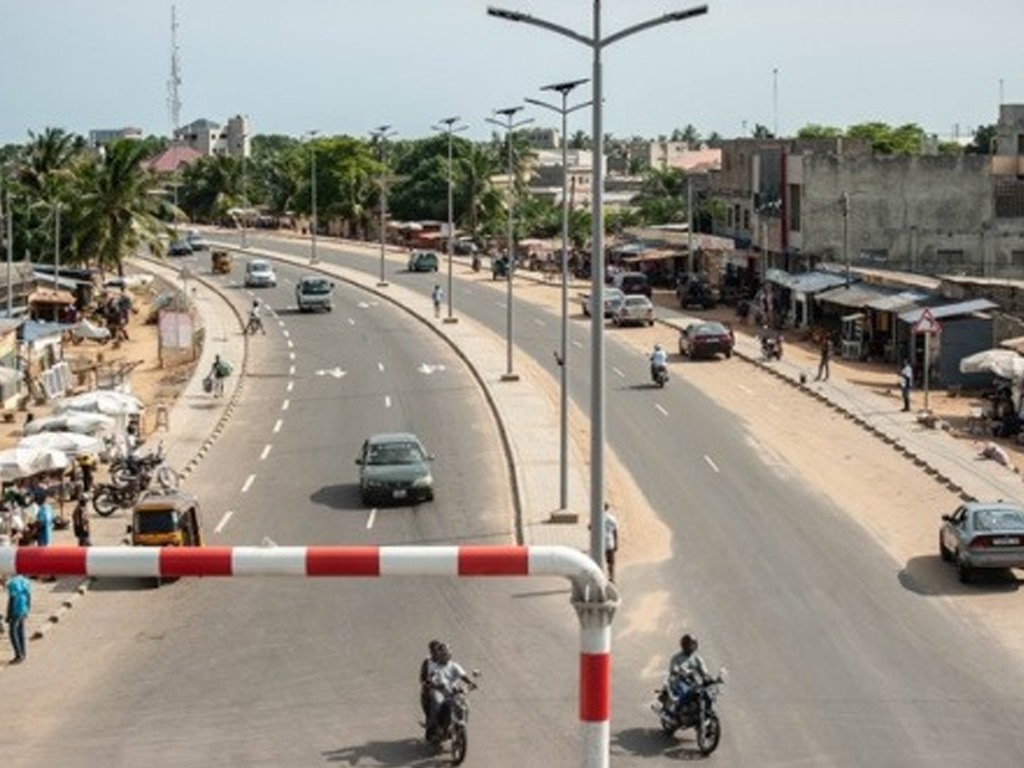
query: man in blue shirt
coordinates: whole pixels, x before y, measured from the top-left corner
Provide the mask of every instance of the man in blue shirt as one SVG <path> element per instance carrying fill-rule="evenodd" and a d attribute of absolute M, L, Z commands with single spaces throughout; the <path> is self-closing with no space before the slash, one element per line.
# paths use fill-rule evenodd
<path fill-rule="evenodd" d="M 50 546 L 52 542 L 54 525 L 54 511 L 52 506 L 47 500 L 45 493 L 40 493 L 37 498 L 38 509 L 36 519 L 38 526 L 37 542 L 39 546 Z"/>
<path fill-rule="evenodd" d="M 25 659 L 27 652 L 25 633 L 25 623 L 31 607 L 31 583 L 24 576 L 14 575 L 8 579 L 6 587 L 8 595 L 7 606 L 7 617 L 11 642 L 15 654 L 12 664 L 21 663 Z"/>

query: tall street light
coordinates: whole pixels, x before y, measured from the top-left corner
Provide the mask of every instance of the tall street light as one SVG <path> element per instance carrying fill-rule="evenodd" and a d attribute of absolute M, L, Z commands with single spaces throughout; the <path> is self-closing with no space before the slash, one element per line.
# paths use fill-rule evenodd
<path fill-rule="evenodd" d="M 532 118 L 516 122 L 513 117 L 524 108 L 517 106 L 494 111 L 496 115 L 501 115 L 505 121 L 487 117 L 487 121 L 495 124 L 505 129 L 507 145 L 508 201 L 508 222 L 506 260 L 507 300 L 506 319 L 507 323 L 506 346 L 506 372 L 501 376 L 502 381 L 518 381 L 519 377 L 513 370 L 513 347 L 512 343 L 514 319 L 513 296 L 513 281 L 516 262 L 514 244 L 514 208 L 515 198 L 512 145 L 512 132 L 516 129 L 533 122 Z"/>
<path fill-rule="evenodd" d="M 589 79 L 579 79 L 545 86 L 540 90 L 558 92 L 561 96 L 561 107 L 527 97 L 526 102 L 560 113 L 562 120 L 562 226 L 561 289 L 561 332 L 559 362 L 560 368 L 560 483 L 559 510 L 568 510 L 568 385 L 569 357 L 568 334 L 568 249 L 570 209 L 568 195 L 568 178 L 567 115 L 590 105 L 590 101 L 567 107 L 567 98 L 576 87 L 586 83 Z"/>
<path fill-rule="evenodd" d="M 241 246 L 243 249 L 248 248 L 247 233 L 247 220 L 249 204 L 248 195 L 248 186 L 247 167 L 246 144 L 247 135 L 242 133 L 241 150 L 242 154 L 241 161 L 242 185 L 243 207 L 241 226 Z"/>
<path fill-rule="evenodd" d="M 592 129 L 593 156 L 592 175 L 592 219 L 591 300 L 597 309 L 603 306 L 604 284 L 604 256 L 603 177 L 604 143 L 602 117 L 603 90 L 601 53 L 604 48 L 631 35 L 662 24 L 687 20 L 707 13 L 709 6 L 703 5 L 668 13 L 626 28 L 606 37 L 601 36 L 601 0 L 593 0 L 593 34 L 589 37 L 557 24 L 520 12 L 492 7 L 488 7 L 487 14 L 503 19 L 539 27 L 579 42 L 591 49 L 593 90 Z M 591 315 L 591 477 L 590 500 L 590 556 L 596 562 L 605 566 L 604 531 L 604 445 L 605 377 L 604 320 L 602 311 L 593 311 Z"/>
<path fill-rule="evenodd" d="M 380 191 L 380 271 L 378 287 L 384 287 L 388 285 L 385 272 L 386 238 L 387 192 L 387 173 L 385 149 L 387 139 L 396 134 L 390 130 L 391 125 L 382 125 L 372 131 L 371 136 L 379 144 L 381 166 Z"/>
<path fill-rule="evenodd" d="M 319 132 L 318 130 L 311 130 L 306 133 L 309 142 L 311 157 L 311 249 L 310 264 L 318 264 L 317 245 L 317 183 L 315 138 Z"/>
<path fill-rule="evenodd" d="M 460 117 L 451 117 L 440 120 L 440 125 L 432 126 L 434 130 L 447 132 L 447 195 L 448 217 L 447 248 L 447 264 L 448 268 L 447 283 L 448 312 L 444 322 L 451 323 L 457 322 L 457 318 L 453 317 L 453 277 L 452 270 L 454 231 L 453 208 L 453 160 L 452 156 L 453 134 L 465 130 L 469 127 L 465 125 L 454 126 L 460 121 Z"/>

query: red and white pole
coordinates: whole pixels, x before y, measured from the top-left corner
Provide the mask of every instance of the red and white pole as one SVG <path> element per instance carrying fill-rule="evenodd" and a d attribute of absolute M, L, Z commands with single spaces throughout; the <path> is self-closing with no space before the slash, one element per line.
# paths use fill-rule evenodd
<path fill-rule="evenodd" d="M 607 768 L 609 764 L 611 695 L 611 623 L 619 599 L 598 565 L 583 552 L 564 546 L 363 546 L 195 547 L 0 547 L 0 575 L 75 575 L 91 577 L 239 577 L 256 576 L 345 577 L 423 576 L 486 577 L 562 576 L 573 582 L 573 603 L 580 621 L 580 679 L 579 710 L 582 732 L 584 768 Z"/>

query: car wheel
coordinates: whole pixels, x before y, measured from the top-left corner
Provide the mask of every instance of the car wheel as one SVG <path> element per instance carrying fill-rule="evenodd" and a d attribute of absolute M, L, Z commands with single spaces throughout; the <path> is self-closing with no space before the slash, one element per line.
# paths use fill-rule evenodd
<path fill-rule="evenodd" d="M 945 562 L 950 562 L 952 559 L 952 553 L 946 546 L 940 533 L 939 542 L 939 552 L 941 560 Z"/>
<path fill-rule="evenodd" d="M 727 350 L 726 349 L 725 356 L 727 359 L 731 358 L 732 354 L 732 350 L 730 349 L 731 350 Z"/>
<path fill-rule="evenodd" d="M 958 562 L 958 578 L 961 583 L 966 584 L 970 582 L 973 570 L 967 563 L 962 560 Z"/>
<path fill-rule="evenodd" d="M 368 491 L 364 489 L 360 489 L 360 496 L 361 502 L 363 506 L 371 506 L 372 498 Z"/>

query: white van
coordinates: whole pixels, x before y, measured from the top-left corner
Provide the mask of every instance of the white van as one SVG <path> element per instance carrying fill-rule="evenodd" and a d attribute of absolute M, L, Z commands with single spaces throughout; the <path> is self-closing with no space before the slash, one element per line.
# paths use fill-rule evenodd
<path fill-rule="evenodd" d="M 334 283 L 325 277 L 317 275 L 308 275 L 300 278 L 296 286 L 296 300 L 299 311 L 303 312 L 324 309 L 329 312 L 333 310 L 333 297 Z"/>

